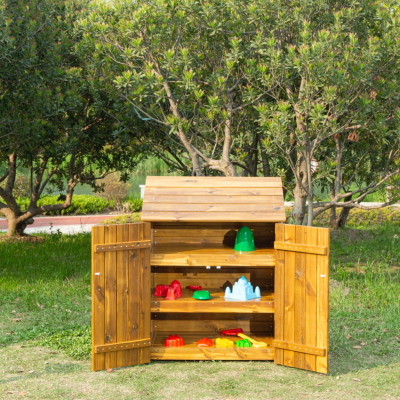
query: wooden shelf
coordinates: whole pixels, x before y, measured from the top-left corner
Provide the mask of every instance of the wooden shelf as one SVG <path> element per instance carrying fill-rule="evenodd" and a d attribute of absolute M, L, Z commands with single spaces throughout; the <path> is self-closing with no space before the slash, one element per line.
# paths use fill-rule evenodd
<path fill-rule="evenodd" d="M 206 337 L 213 339 L 221 337 L 211 333 L 208 337 L 206 333 L 194 334 L 190 332 L 174 332 L 184 339 L 185 347 L 169 348 L 164 347 L 164 341 L 169 334 L 164 335 L 157 333 L 153 339 L 153 343 L 151 349 L 151 359 L 162 360 L 249 360 L 274 360 L 274 347 L 272 347 L 273 336 L 255 335 L 251 333 L 244 333 L 256 340 L 265 342 L 270 345 L 265 348 L 236 348 L 226 349 L 213 347 L 203 348 L 198 348 L 196 342 L 200 339 Z M 233 336 L 227 337 L 234 342 L 242 338 Z"/>
<path fill-rule="evenodd" d="M 150 261 L 152 266 L 231 266 L 272 267 L 275 265 L 275 251 L 272 247 L 264 248 L 256 248 L 256 250 L 251 252 L 240 252 L 234 251 L 232 247 L 222 244 L 217 244 L 213 243 L 209 244 L 193 243 L 195 244 L 181 243 L 160 243 L 153 246 L 151 253 L 151 259 Z"/>
<path fill-rule="evenodd" d="M 167 300 L 162 297 L 156 297 L 152 296 L 151 309 L 151 313 L 159 312 L 164 313 L 168 312 L 177 313 L 259 313 L 274 313 L 274 293 L 270 291 L 261 291 L 261 298 L 243 301 L 231 300 L 225 300 L 224 293 L 219 289 L 209 289 L 212 299 L 204 301 L 196 300 L 192 298 L 193 292 L 187 289 L 182 290 L 183 297 L 175 300 Z"/>

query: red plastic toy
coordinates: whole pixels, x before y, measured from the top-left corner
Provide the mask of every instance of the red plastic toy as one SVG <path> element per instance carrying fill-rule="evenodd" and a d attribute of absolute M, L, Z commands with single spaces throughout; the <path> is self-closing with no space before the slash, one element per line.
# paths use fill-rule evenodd
<path fill-rule="evenodd" d="M 182 297 L 182 291 L 180 282 L 176 280 L 174 280 L 171 284 L 171 286 L 174 290 L 176 294 L 177 297 Z"/>
<path fill-rule="evenodd" d="M 169 335 L 169 337 L 165 340 L 164 345 L 164 347 L 179 347 L 184 346 L 184 340 L 177 335 Z"/>
<path fill-rule="evenodd" d="M 202 338 L 204 339 L 200 339 L 197 343 L 197 346 L 200 347 L 209 347 L 213 346 L 213 342 L 212 340 L 207 338 Z"/>
<path fill-rule="evenodd" d="M 178 297 L 177 293 L 175 289 L 171 287 L 169 287 L 168 290 L 166 297 L 166 300 L 174 300 L 178 298 Z"/>
<path fill-rule="evenodd" d="M 157 285 L 157 286 L 154 292 L 154 296 L 161 297 L 165 297 L 167 295 L 168 289 L 172 286 L 168 285 Z"/>
<path fill-rule="evenodd" d="M 187 288 L 190 290 L 195 291 L 202 290 L 202 286 L 188 286 Z"/>
<path fill-rule="evenodd" d="M 221 336 L 225 335 L 230 336 L 237 336 L 238 333 L 243 333 L 243 329 L 241 328 L 236 328 L 234 329 L 230 329 L 221 331 Z"/>

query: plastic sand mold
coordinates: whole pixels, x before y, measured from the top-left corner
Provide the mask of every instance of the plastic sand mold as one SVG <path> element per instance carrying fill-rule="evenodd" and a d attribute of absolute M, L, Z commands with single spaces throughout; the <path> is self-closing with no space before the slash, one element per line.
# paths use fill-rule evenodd
<path fill-rule="evenodd" d="M 215 341 L 215 346 L 218 348 L 233 348 L 234 346 L 234 342 L 228 339 L 217 338 Z"/>
<path fill-rule="evenodd" d="M 194 292 L 192 298 L 193 298 L 197 300 L 207 300 L 211 299 L 211 296 L 209 291 L 203 290 L 198 290 Z"/>
<path fill-rule="evenodd" d="M 169 335 L 169 337 L 165 340 L 164 345 L 164 347 L 179 347 L 184 346 L 184 340 L 177 335 Z"/>
<path fill-rule="evenodd" d="M 251 342 L 247 339 L 243 339 L 241 340 L 237 340 L 235 344 L 236 344 L 237 347 L 248 348 L 252 347 L 251 346 Z"/>
<path fill-rule="evenodd" d="M 213 342 L 212 340 L 207 338 L 202 338 L 204 339 L 200 339 L 197 343 L 197 346 L 200 347 L 211 347 L 213 346 Z"/>

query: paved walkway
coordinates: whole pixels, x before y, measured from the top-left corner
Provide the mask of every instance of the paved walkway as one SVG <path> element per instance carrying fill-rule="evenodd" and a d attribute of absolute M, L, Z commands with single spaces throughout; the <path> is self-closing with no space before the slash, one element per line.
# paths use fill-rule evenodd
<path fill-rule="evenodd" d="M 114 214 L 108 214 L 106 215 L 96 215 L 74 216 L 57 216 L 35 217 L 33 224 L 28 226 L 25 231 L 28 234 L 43 232 L 51 233 L 60 230 L 60 232 L 70 234 L 81 232 L 90 232 L 92 227 L 98 224 L 99 222 L 114 216 Z M 7 224 L 5 219 L 0 219 L 0 231 L 7 231 Z"/>

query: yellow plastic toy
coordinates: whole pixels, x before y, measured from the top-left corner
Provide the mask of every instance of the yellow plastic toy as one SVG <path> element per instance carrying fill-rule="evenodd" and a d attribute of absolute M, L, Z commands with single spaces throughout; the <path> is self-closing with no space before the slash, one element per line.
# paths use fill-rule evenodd
<path fill-rule="evenodd" d="M 228 339 L 224 339 L 218 338 L 215 341 L 215 346 L 218 348 L 233 348 L 234 346 L 234 342 Z"/>

